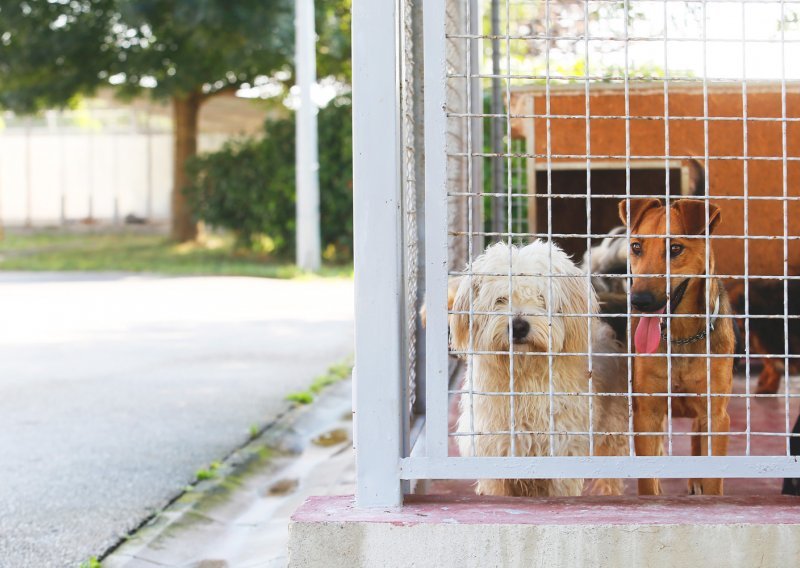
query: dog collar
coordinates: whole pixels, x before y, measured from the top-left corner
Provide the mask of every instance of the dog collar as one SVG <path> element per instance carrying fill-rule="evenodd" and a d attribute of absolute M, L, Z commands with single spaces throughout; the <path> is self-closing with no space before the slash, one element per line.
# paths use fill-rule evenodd
<path fill-rule="evenodd" d="M 670 301 L 670 311 L 674 314 L 677 310 L 678 306 L 682 300 L 689 282 L 691 278 L 687 278 L 679 284 L 676 288 L 674 292 Z"/>
<path fill-rule="evenodd" d="M 704 328 L 695 335 L 685 338 L 671 339 L 670 342 L 677 345 L 684 345 L 693 343 L 705 339 L 707 335 L 707 330 Z M 719 314 L 720 297 L 719 294 L 715 300 L 713 313 L 708 326 L 709 333 L 714 331 L 715 323 Z M 663 340 L 667 340 L 667 331 L 665 322 L 662 321 L 661 325 L 662 331 L 661 336 Z"/>

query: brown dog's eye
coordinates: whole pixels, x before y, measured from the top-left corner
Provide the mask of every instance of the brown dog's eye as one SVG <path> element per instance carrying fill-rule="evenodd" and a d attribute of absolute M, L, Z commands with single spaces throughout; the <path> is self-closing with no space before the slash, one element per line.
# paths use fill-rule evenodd
<path fill-rule="evenodd" d="M 642 253 L 642 248 L 641 243 L 637 242 L 633 242 L 632 244 L 631 242 L 631 251 L 634 255 L 638 256 Z"/>
<path fill-rule="evenodd" d="M 672 244 L 670 248 L 670 254 L 672 258 L 673 258 L 679 255 L 683 252 L 684 248 L 684 246 L 676 243 L 677 244 Z"/>

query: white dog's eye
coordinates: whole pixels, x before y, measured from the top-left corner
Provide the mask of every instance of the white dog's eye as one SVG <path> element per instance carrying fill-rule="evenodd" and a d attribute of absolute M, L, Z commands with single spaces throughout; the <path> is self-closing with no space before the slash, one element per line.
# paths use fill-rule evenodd
<path fill-rule="evenodd" d="M 495 305 L 498 305 L 507 304 L 508 301 L 506 297 L 500 297 L 496 299 Z"/>

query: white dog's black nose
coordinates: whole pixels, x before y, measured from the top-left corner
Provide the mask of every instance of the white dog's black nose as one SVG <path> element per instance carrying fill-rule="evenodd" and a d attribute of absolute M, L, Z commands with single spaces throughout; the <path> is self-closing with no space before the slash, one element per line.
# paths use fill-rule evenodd
<path fill-rule="evenodd" d="M 512 320 L 512 336 L 514 341 L 520 341 L 524 339 L 528 334 L 530 330 L 530 325 L 528 321 L 522 318 L 516 317 Z"/>

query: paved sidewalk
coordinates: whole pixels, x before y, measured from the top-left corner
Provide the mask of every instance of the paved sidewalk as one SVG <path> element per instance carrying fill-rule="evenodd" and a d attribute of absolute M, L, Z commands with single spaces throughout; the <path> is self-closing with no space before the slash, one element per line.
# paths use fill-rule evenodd
<path fill-rule="evenodd" d="M 287 565 L 288 526 L 291 514 L 310 496 L 353 494 L 355 470 L 351 438 L 351 384 L 349 380 L 334 385 L 323 393 L 319 401 L 291 412 L 263 435 L 232 456 L 220 470 L 218 479 L 203 482 L 155 518 L 103 561 L 104 568 L 144 568 L 156 566 L 206 568 L 281 568 Z"/>
<path fill-rule="evenodd" d="M 108 549 L 155 511 L 159 511 L 195 479 L 196 472 L 248 441 L 251 426 L 264 427 L 287 409 L 285 394 L 305 388 L 332 363 L 352 354 L 353 282 L 342 280 L 285 281 L 251 278 L 190 277 L 175 278 L 122 274 L 0 273 L 0 456 L 0 567 L 72 567 Z"/>

